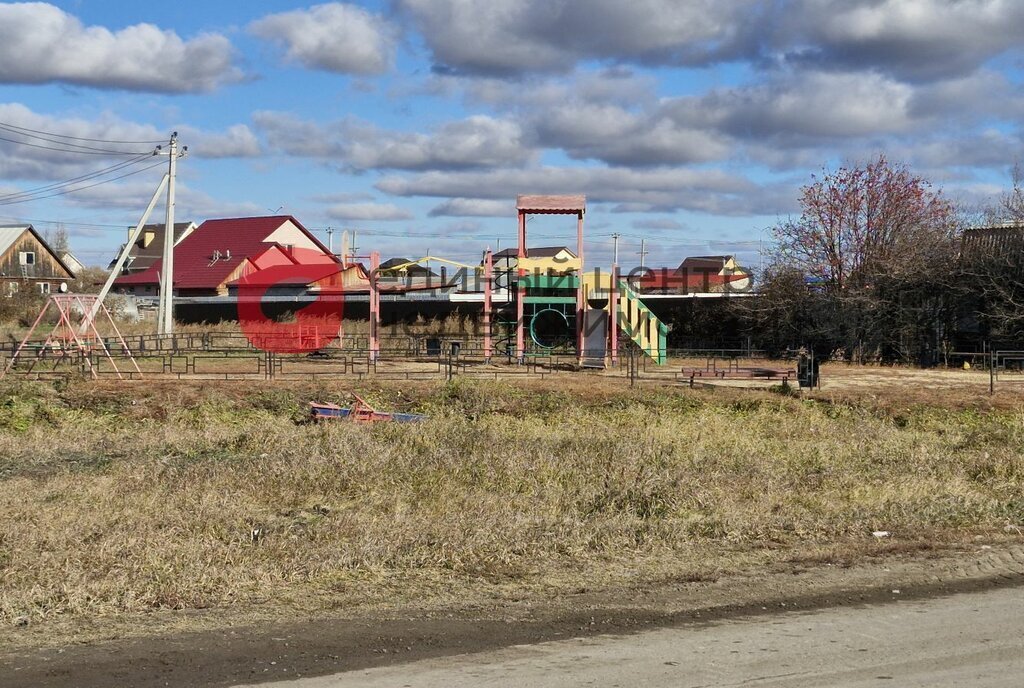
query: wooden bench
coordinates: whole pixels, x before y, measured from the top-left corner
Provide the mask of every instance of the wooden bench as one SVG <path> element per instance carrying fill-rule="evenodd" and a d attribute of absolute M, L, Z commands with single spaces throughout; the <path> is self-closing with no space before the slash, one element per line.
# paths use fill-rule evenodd
<path fill-rule="evenodd" d="M 796 378 L 796 371 L 792 369 L 761 367 L 731 367 L 725 370 L 713 369 L 682 368 L 683 375 L 688 375 L 691 388 L 698 379 L 719 380 L 763 380 L 772 381 L 777 380 L 784 385 L 788 385 L 789 381 Z"/>

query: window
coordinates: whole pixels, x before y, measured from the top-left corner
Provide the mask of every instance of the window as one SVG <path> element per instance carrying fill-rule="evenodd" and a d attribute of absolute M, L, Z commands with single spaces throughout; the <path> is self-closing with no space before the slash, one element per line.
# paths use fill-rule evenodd
<path fill-rule="evenodd" d="M 20 265 L 26 266 L 29 265 L 34 265 L 36 256 L 34 251 L 22 251 L 19 255 L 19 259 Z"/>
<path fill-rule="evenodd" d="M 38 282 L 37 285 L 41 294 L 49 294 L 51 291 L 51 287 L 50 283 L 46 282 Z"/>

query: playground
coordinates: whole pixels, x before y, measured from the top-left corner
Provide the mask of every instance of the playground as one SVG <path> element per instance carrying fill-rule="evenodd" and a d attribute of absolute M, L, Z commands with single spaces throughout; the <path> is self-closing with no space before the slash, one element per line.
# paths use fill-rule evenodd
<path fill-rule="evenodd" d="M 110 278 L 98 295 L 54 295 L 19 344 L 6 347 L 2 372 L 39 377 L 76 370 L 94 378 L 112 376 L 122 379 L 193 376 L 286 378 L 290 376 L 375 375 L 417 377 L 443 373 L 495 376 L 506 374 L 546 374 L 555 370 L 605 370 L 618 368 L 626 358 L 635 369 L 638 356 L 663 366 L 667 361 L 667 326 L 658 320 L 619 274 L 619 266 L 612 265 L 610 271 L 586 270 L 584 259 L 585 196 L 519 196 L 517 200 L 518 252 L 513 269 L 496 270 L 490 249 L 479 266 L 471 266 L 432 256 L 382 269 L 378 250 L 363 256 L 341 254 L 341 270 L 362 259 L 368 260 L 368 330 L 364 336 L 345 335 L 341 313 L 346 298 L 358 298 L 357 290 L 337 282 L 312 305 L 298 310 L 289 324 L 266 320 L 257 298 L 267 293 L 267 283 L 292 276 L 278 265 L 240 280 L 238 307 L 243 338 L 212 335 L 177 339 L 167 318 L 160 318 L 160 334 L 124 337 L 103 303 L 125 254 L 120 255 Z M 476 336 L 466 339 L 389 337 L 382 329 L 382 296 L 398 297 L 424 288 L 403 278 L 410 267 L 432 260 L 473 272 L 476 294 L 482 300 Z M 576 256 L 568 261 L 530 255 L 526 218 L 539 215 L 568 215 L 575 220 Z M 56 324 L 48 330 L 47 312 L 56 313 Z M 259 285 L 259 290 L 246 291 L 247 285 Z M 250 306 L 250 293 L 257 302 Z"/>

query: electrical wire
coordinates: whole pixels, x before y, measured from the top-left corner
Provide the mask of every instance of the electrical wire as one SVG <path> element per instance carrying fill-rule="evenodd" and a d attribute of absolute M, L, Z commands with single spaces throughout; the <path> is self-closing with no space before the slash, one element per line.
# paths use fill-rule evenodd
<path fill-rule="evenodd" d="M 101 149 L 91 150 L 76 150 L 65 148 L 59 148 L 50 146 L 46 146 L 25 141 L 21 141 L 4 137 L 0 137 L 0 141 L 4 141 L 20 145 L 46 150 L 50 150 L 65 153 L 74 153 L 88 155 L 101 155 L 105 156 L 118 155 L 137 156 L 143 153 L 136 151 L 132 152 L 124 151 L 106 151 Z"/>
<path fill-rule="evenodd" d="M 0 124 L 0 130 L 11 134 L 39 140 L 49 143 L 53 143 L 65 147 L 63 150 L 70 153 L 95 154 L 100 153 L 112 155 L 121 155 L 142 154 L 142 152 L 133 152 L 103 148 L 74 143 L 57 139 L 20 132 Z M 24 146 L 28 142 L 21 142 Z"/>
<path fill-rule="evenodd" d="M 1 126 L 35 134 L 74 140 L 98 143 L 133 145 L 142 144 L 161 144 L 166 140 L 143 140 L 139 141 L 119 140 L 79 137 L 51 132 L 47 132 L 0 121 Z"/>
<path fill-rule="evenodd" d="M 116 181 L 164 165 L 163 161 L 114 177 L 90 184 L 71 189 L 64 190 L 49 194 L 32 197 L 27 199 L 11 201 L 0 201 L 0 206 L 22 203 L 65 195 Z"/>
<path fill-rule="evenodd" d="M 26 196 L 32 196 L 38 193 L 52 190 L 78 182 L 84 181 L 105 175 L 117 170 L 136 164 L 141 161 L 152 157 L 151 153 L 135 157 L 131 160 L 121 162 L 114 165 L 66 180 L 35 188 L 8 194 L 0 195 L 0 202 L 12 200 L 19 197 Z"/>

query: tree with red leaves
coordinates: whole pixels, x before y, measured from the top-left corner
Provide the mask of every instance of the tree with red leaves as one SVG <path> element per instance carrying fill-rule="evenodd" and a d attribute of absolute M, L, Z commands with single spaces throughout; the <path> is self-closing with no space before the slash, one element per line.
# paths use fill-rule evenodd
<path fill-rule="evenodd" d="M 929 267 L 936 242 L 945 248 L 955 235 L 957 225 L 955 207 L 904 165 L 892 165 L 883 155 L 866 164 L 827 172 L 802 189 L 800 200 L 802 213 L 798 219 L 781 223 L 772 230 L 778 243 L 779 258 L 790 267 L 799 269 L 828 289 L 842 292 L 852 288 L 866 288 L 879 276 L 889 277 Z"/>
<path fill-rule="evenodd" d="M 912 173 L 904 164 L 892 164 L 882 155 L 864 164 L 843 167 L 816 177 L 800 193 L 801 216 L 781 222 L 773 230 L 777 244 L 771 265 L 761 280 L 761 297 L 756 305 L 758 326 L 779 344 L 812 345 L 821 353 L 842 352 L 847 359 L 924 360 L 923 353 L 935 359 L 949 315 L 947 292 L 953 287 L 959 221 L 956 208 L 922 178 Z"/>

